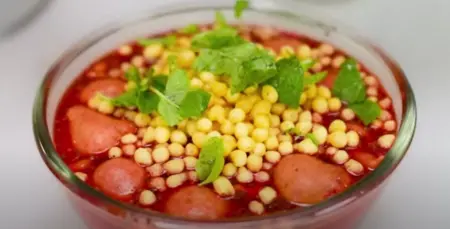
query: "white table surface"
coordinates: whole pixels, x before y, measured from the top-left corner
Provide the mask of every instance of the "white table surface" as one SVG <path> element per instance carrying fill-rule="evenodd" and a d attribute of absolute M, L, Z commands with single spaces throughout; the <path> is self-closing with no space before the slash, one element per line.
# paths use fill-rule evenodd
<path fill-rule="evenodd" d="M 450 0 L 356 0 L 341 4 L 323 5 L 324 10 L 359 29 L 374 39 L 391 52 L 404 68 L 415 91 L 419 110 L 418 115 L 419 119 L 415 139 L 406 158 L 391 179 L 382 196 L 365 220 L 361 228 L 366 229 L 422 228 L 433 229 L 450 228 L 450 149 L 447 132 L 450 128 L 449 120 L 450 106 L 448 88 L 450 84 L 450 75 L 448 69 L 450 65 Z M 0 42 L 0 104 L 1 110 L 0 127 L 1 151 L 0 168 L 1 174 L 0 185 L 0 228 L 11 229 L 85 229 L 83 223 L 70 207 L 62 194 L 61 187 L 42 162 L 34 143 L 31 124 L 31 109 L 36 89 L 46 69 L 64 49 L 94 29 L 110 21 L 132 13 L 137 10 L 148 10 L 165 1 L 137 0 L 126 1 L 112 0 L 61 0 L 56 2 L 32 24 L 14 38 Z"/>

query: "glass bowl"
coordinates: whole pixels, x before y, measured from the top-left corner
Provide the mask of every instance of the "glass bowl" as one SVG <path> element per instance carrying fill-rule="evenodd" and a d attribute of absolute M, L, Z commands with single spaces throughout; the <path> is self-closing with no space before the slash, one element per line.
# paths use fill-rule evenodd
<path fill-rule="evenodd" d="M 289 228 L 328 229 L 344 229 L 353 228 L 378 196 L 387 179 L 399 164 L 406 153 L 413 138 L 416 122 L 416 107 L 413 92 L 402 70 L 386 53 L 372 42 L 362 37 L 356 31 L 321 14 L 319 10 L 305 4 L 288 2 L 282 4 L 262 0 L 253 2 L 240 21 L 233 20 L 233 3 L 229 1 L 194 0 L 186 4 L 169 5 L 131 20 L 122 21 L 100 29 L 74 45 L 63 54 L 48 71 L 37 94 L 33 111 L 33 123 L 35 139 L 42 157 L 47 166 L 64 186 L 69 199 L 88 227 L 92 229 L 148 229 L 152 228 L 167 229 L 175 228 L 194 229 L 201 227 L 212 229 L 271 228 L 285 229 Z M 306 208 L 277 213 L 266 216 L 225 219 L 212 222 L 187 220 L 143 209 L 113 200 L 78 179 L 63 162 L 53 146 L 52 130 L 57 105 L 64 91 L 79 73 L 92 62 L 114 48 L 131 40 L 151 34 L 158 34 L 173 28 L 179 28 L 192 23 L 212 23 L 216 10 L 222 10 L 231 23 L 241 23 L 271 25 L 282 29 L 299 33 L 321 41 L 330 43 L 362 62 L 371 72 L 378 76 L 392 98 L 399 125 L 398 136 L 392 148 L 378 168 L 344 192 L 316 205 Z"/>

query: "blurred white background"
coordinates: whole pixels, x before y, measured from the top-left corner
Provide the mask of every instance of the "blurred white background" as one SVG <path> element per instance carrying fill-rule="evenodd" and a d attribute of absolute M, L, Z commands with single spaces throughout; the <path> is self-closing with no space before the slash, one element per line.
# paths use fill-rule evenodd
<path fill-rule="evenodd" d="M 391 179 L 382 196 L 360 227 L 366 229 L 412 228 L 445 229 L 450 227 L 450 184 L 449 180 L 450 168 L 450 143 L 447 136 L 450 129 L 449 115 L 450 57 L 450 1 L 444 0 L 346 0 L 339 3 L 320 4 L 324 11 L 355 27 L 379 43 L 397 59 L 406 72 L 415 91 L 419 109 L 418 114 L 419 119 L 415 139 L 406 158 Z M 60 186 L 42 162 L 35 146 L 31 125 L 31 107 L 37 87 L 50 64 L 69 46 L 98 27 L 127 15 L 131 15 L 137 11 L 153 10 L 156 6 L 177 0 L 156 1 L 140 0 L 125 1 L 121 0 L 61 0 L 53 2 L 44 13 L 18 34 L 0 42 L 0 106 L 1 111 L 0 126 L 1 151 L 0 169 L 1 173 L 0 216 L 0 228 L 25 229 L 29 228 L 40 229 L 58 228 L 73 229 L 85 229 L 84 225 L 71 209 L 64 197 Z M 180 1 L 187 5 L 188 0 Z"/>

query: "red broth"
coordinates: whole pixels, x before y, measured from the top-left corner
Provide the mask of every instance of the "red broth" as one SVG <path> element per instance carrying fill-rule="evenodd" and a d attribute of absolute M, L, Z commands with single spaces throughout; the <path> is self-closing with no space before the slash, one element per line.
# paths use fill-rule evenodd
<path fill-rule="evenodd" d="M 70 108 L 76 105 L 87 106 L 79 98 L 81 91 L 91 82 L 108 77 L 115 77 L 124 80 L 123 73 L 120 69 L 122 64 L 132 61 L 131 57 L 142 54 L 143 49 L 134 42 L 131 46 L 133 51 L 130 55 L 124 56 L 115 51 L 110 52 L 85 69 L 68 88 L 61 99 L 56 113 L 54 129 L 54 143 L 59 154 L 74 172 L 82 172 L 87 175 L 87 183 L 96 188 L 96 184 L 92 181 L 91 176 L 93 172 L 100 164 L 109 159 L 106 151 L 102 153 L 87 156 L 79 153 L 74 146 L 70 128 L 70 124 L 66 114 Z M 360 144 L 356 147 L 344 147 L 350 156 L 364 165 L 364 171 L 357 176 L 351 174 L 351 184 L 355 183 L 373 170 L 383 158 L 388 150 L 379 146 L 377 142 L 380 136 L 387 134 L 395 134 L 395 131 L 389 131 L 383 128 L 383 122 L 376 124 L 382 126 L 365 126 L 357 118 L 352 121 L 346 121 L 348 128 L 365 134 L 360 136 Z M 274 187 L 272 173 L 274 169 L 269 169 L 270 180 L 262 183 L 254 181 L 248 184 L 240 183 L 233 177 L 231 181 L 237 193 L 232 197 L 225 198 L 230 205 L 225 217 L 239 217 L 253 215 L 248 206 L 250 201 L 258 199 L 258 192 L 264 187 L 269 186 Z M 157 200 L 153 205 L 142 207 L 158 211 L 165 212 L 165 204 L 170 196 L 187 186 L 194 185 L 199 182 L 187 181 L 181 186 L 174 188 L 168 188 L 163 192 L 155 191 Z M 286 32 L 283 32 L 277 36 L 277 42 L 289 41 L 282 45 L 291 44 L 297 46 L 301 44 L 306 44 L 314 50 L 320 49 L 320 43 L 306 37 Z M 292 203 L 278 195 L 275 201 L 265 206 L 264 214 L 304 207 L 306 205 Z M 340 117 L 344 105 L 339 112 L 329 112 L 321 117 L 321 124 L 326 127 L 334 120 Z M 328 163 L 333 164 L 331 157 L 325 151 L 330 146 L 326 143 L 319 147 L 319 158 Z M 378 86 L 376 98 L 381 99 L 390 98 L 382 86 Z M 141 190 L 137 190 L 135 196 L 127 203 L 139 205 L 139 194 Z M 390 105 L 384 109 L 390 114 L 390 118 L 395 121 L 395 115 L 394 108 Z M 264 43 L 262 39 L 250 33 L 249 37 L 254 41 Z M 150 175 L 146 173 L 146 181 L 143 189 L 149 189 Z M 332 59 L 345 53 L 340 51 L 336 51 L 328 57 Z M 321 69 L 333 71 L 333 67 L 329 64 Z M 147 61 L 143 67 L 148 67 L 152 65 L 153 61 Z M 368 75 L 372 75 L 362 66 L 361 71 Z M 300 142 L 303 137 L 294 137 L 295 142 Z M 205 186 L 213 190 L 212 184 Z M 328 193 L 329 197 L 337 193 Z M 116 146 L 123 147 L 122 142 Z M 133 158 L 125 155 L 121 157 Z M 188 142 L 192 142 L 189 137 Z"/>

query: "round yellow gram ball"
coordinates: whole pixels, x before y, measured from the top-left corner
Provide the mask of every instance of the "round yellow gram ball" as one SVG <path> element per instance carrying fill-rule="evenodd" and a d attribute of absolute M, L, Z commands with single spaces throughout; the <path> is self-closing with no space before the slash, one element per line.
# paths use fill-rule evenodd
<path fill-rule="evenodd" d="M 225 118 L 225 108 L 222 106 L 218 105 L 214 105 L 208 110 L 207 115 L 208 119 L 209 119 L 212 121 L 217 121 L 222 122 Z"/>
<path fill-rule="evenodd" d="M 227 94 L 228 88 L 226 84 L 221 82 L 215 81 L 211 83 L 211 90 L 216 96 L 221 97 L 226 96 Z"/>
<path fill-rule="evenodd" d="M 294 109 L 288 108 L 290 109 L 286 109 L 282 114 L 283 121 L 288 121 L 295 122 L 297 121 L 299 117 L 299 113 L 298 109 Z"/>
<path fill-rule="evenodd" d="M 254 125 L 258 128 L 269 128 L 270 126 L 270 120 L 268 116 L 269 115 L 262 114 L 260 114 L 255 116 L 253 121 Z"/>
<path fill-rule="evenodd" d="M 257 128 L 252 131 L 252 138 L 257 142 L 264 142 L 269 136 L 269 132 L 267 128 Z"/>
<path fill-rule="evenodd" d="M 229 120 L 233 123 L 238 123 L 244 121 L 245 117 L 245 111 L 239 108 L 235 108 L 231 110 L 228 116 L 228 120 Z"/>
<path fill-rule="evenodd" d="M 254 149 L 255 145 L 255 143 L 253 139 L 249 137 L 242 137 L 238 139 L 238 148 L 243 151 L 246 152 L 250 152 Z"/>
<path fill-rule="evenodd" d="M 340 148 L 344 148 L 347 144 L 347 137 L 345 133 L 346 132 L 341 131 L 337 131 L 332 133 L 328 136 L 328 137 L 327 141 L 333 146 L 339 149 Z"/>
<path fill-rule="evenodd" d="M 236 149 L 237 145 L 236 139 L 233 136 L 229 135 L 225 135 L 223 136 L 222 137 L 223 141 L 225 150 L 224 155 L 224 156 L 228 156 L 232 151 Z"/>
<path fill-rule="evenodd" d="M 202 118 L 197 121 L 197 125 L 196 126 L 197 130 L 204 132 L 208 132 L 211 131 L 212 127 L 212 121 L 207 118 Z"/>
<path fill-rule="evenodd" d="M 226 93 L 225 98 L 228 103 L 235 104 L 239 99 L 241 95 L 240 93 L 232 93 L 230 89 L 227 91 L 227 95 Z"/>
<path fill-rule="evenodd" d="M 312 102 L 312 109 L 316 112 L 320 114 L 322 114 L 328 112 L 328 102 L 325 98 L 321 97 L 316 97 Z"/>
<path fill-rule="evenodd" d="M 194 61 L 196 57 L 195 53 L 191 50 L 187 49 L 188 50 L 182 50 L 178 55 L 178 63 L 180 67 L 186 68 L 191 66 L 191 65 Z"/>
<path fill-rule="evenodd" d="M 230 135 L 234 133 L 235 128 L 234 124 L 230 121 L 228 120 L 224 120 L 226 121 L 223 121 L 220 127 L 220 131 L 224 134 L 228 134 Z"/>
<path fill-rule="evenodd" d="M 234 166 L 239 167 L 240 167 L 244 166 L 247 162 L 247 155 L 244 151 L 240 150 L 235 150 L 230 153 L 230 159 Z"/>
<path fill-rule="evenodd" d="M 249 127 L 244 123 L 240 122 L 235 125 L 234 134 L 237 138 L 239 138 L 243 137 L 248 136 L 248 135 L 250 131 L 249 132 Z"/>
<path fill-rule="evenodd" d="M 286 108 L 286 105 L 284 104 L 278 103 L 276 103 L 272 105 L 271 112 L 276 115 L 281 115 Z"/>
<path fill-rule="evenodd" d="M 275 88 L 269 85 L 264 85 L 262 89 L 261 95 L 263 99 L 269 101 L 271 103 L 275 103 L 278 99 L 278 93 Z"/>
<path fill-rule="evenodd" d="M 338 98 L 334 97 L 329 99 L 328 100 L 328 106 L 330 111 L 335 112 L 340 110 L 342 106 L 342 104 L 340 100 Z"/>
<path fill-rule="evenodd" d="M 331 97 L 331 92 L 327 87 L 323 86 L 319 86 L 317 89 L 317 92 L 318 96 L 322 97 L 326 99 L 332 98 Z"/>
<path fill-rule="evenodd" d="M 253 107 L 251 113 L 253 117 L 256 117 L 256 115 L 261 114 L 269 114 L 271 109 L 271 103 L 269 101 L 265 100 L 259 100 Z"/>

